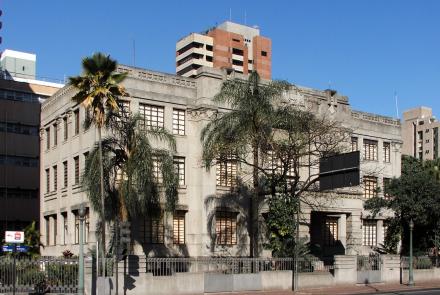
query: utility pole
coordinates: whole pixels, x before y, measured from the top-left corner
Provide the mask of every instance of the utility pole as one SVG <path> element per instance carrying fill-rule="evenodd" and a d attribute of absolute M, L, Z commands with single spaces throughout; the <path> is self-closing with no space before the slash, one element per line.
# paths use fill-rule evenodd
<path fill-rule="evenodd" d="M 412 219 L 411 219 L 409 223 L 410 237 L 410 247 L 409 266 L 409 275 L 408 286 L 414 286 L 413 269 L 413 233 L 414 223 Z"/>
<path fill-rule="evenodd" d="M 79 258 L 78 279 L 78 294 L 80 295 L 84 295 L 84 223 L 86 212 L 84 205 L 85 204 L 81 204 L 78 212 L 79 216 L 80 223 L 79 242 Z"/>

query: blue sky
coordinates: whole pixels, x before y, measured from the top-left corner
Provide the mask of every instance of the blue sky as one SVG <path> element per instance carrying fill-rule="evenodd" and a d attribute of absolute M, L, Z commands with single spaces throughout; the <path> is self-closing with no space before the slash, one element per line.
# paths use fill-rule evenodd
<path fill-rule="evenodd" d="M 301 85 L 321 89 L 331 87 L 348 96 L 354 109 L 396 117 L 394 94 L 397 91 L 399 111 L 420 105 L 431 106 L 436 114 L 440 107 L 439 93 L 440 79 L 440 1 L 370 0 L 324 0 L 246 1 L 242 0 L 204 1 L 78 0 L 73 1 L 53 0 L 0 0 L 3 27 L 0 31 L 3 40 L 0 49 L 12 49 L 37 53 L 37 75 L 61 79 L 66 76 L 80 74 L 80 59 L 97 51 L 106 52 L 123 64 L 133 64 L 133 39 L 136 45 L 136 66 L 170 73 L 174 73 L 175 44 L 177 40 L 191 32 L 199 32 L 229 19 L 230 15 L 235 22 L 259 26 L 263 35 L 271 38 L 273 44 L 272 77 Z"/>

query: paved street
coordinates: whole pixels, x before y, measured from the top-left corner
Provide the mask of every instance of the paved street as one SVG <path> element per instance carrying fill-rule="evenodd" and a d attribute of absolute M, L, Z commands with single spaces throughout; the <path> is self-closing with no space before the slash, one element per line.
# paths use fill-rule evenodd
<path fill-rule="evenodd" d="M 388 295 L 392 294 L 410 295 L 439 295 L 440 293 L 440 289 L 436 289 L 432 290 L 428 290 L 410 291 L 397 291 L 381 293 L 372 293 L 370 294 L 381 295 Z"/>

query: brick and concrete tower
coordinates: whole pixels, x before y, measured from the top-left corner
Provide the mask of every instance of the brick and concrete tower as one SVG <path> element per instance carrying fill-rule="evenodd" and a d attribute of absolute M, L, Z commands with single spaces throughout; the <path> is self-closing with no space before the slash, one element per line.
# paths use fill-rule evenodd
<path fill-rule="evenodd" d="M 247 74 L 256 70 L 263 79 L 271 79 L 271 39 L 261 36 L 258 28 L 238 24 L 228 21 L 224 23 L 201 34 L 197 33 L 193 33 L 179 40 L 176 45 L 176 74 L 186 77 L 194 77 L 197 69 L 203 66 L 218 68 L 224 68 L 231 71 Z"/>

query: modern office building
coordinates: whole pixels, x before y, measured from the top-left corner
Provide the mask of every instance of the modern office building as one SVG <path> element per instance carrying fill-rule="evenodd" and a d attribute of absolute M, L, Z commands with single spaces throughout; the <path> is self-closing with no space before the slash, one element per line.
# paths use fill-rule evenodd
<path fill-rule="evenodd" d="M 188 77 L 195 77 L 198 68 L 203 67 L 224 68 L 230 71 L 234 71 L 238 73 L 247 74 L 252 71 L 257 71 L 263 79 L 271 79 L 271 40 L 266 37 L 260 36 L 260 30 L 256 27 L 251 27 L 227 21 L 216 27 L 212 28 L 201 34 L 197 33 L 193 33 L 179 40 L 176 45 L 176 73 L 181 76 Z"/>
<path fill-rule="evenodd" d="M 39 189 L 40 105 L 43 100 L 53 94 L 64 85 L 63 84 L 38 80 L 36 76 L 36 55 L 32 54 L 9 50 L 4 50 L 0 58 L 0 186 L 0 235 L 4 236 L 4 230 L 21 230 L 32 221 L 39 223 Z"/>
<path fill-rule="evenodd" d="M 433 116 L 431 108 L 422 106 L 417 108 L 407 110 L 403 113 L 402 132 L 402 136 L 403 144 L 402 153 L 411 156 L 424 160 L 431 160 L 439 158 L 439 132 L 440 122 Z"/>
<path fill-rule="evenodd" d="M 228 107 L 216 105 L 213 98 L 225 80 L 234 77 L 247 77 L 226 70 L 203 67 L 196 70 L 195 78 L 189 78 L 121 65 L 118 70 L 129 74 L 123 83 L 131 97 L 124 98 L 126 107 L 133 113 L 139 113 L 150 126 L 164 127 L 175 135 L 177 146 L 175 161 L 180 181 L 178 206 L 174 213 L 165 213 L 160 217 L 146 216 L 132 222 L 132 234 L 135 254 L 163 256 L 210 256 L 247 255 L 249 238 L 243 221 L 245 209 L 247 202 L 239 205 L 221 201 L 225 193 L 230 192 L 236 178 L 244 175 L 243 169 L 233 161 L 226 165 L 218 164 L 207 171 L 201 164 L 202 146 L 200 140 L 201 131 L 213 114 L 219 111 L 227 111 Z M 352 110 L 347 97 L 338 94 L 334 91 L 324 91 L 301 87 L 294 87 L 283 97 L 287 102 L 310 109 L 314 113 L 326 116 L 353 130 L 352 137 L 346 144 L 353 150 L 359 150 L 361 154 L 362 185 L 322 195 L 327 202 L 318 207 L 302 204 L 301 235 L 320 247 L 323 255 L 369 253 L 374 247 L 383 242 L 386 226 L 384 220 L 389 212 L 382 212 L 374 218 L 363 206 L 365 200 L 377 195 L 384 197 L 382 188 L 390 178 L 400 176 L 401 138 L 400 120 Z M 71 100 L 76 90 L 67 86 L 57 92 L 43 103 L 41 117 L 41 131 L 43 135 L 41 142 L 41 209 L 42 239 L 45 246 L 42 250 L 43 255 L 59 255 L 67 249 L 77 254 L 79 237 L 79 225 L 78 208 L 82 202 L 88 203 L 87 196 L 82 190 L 80 181 L 87 154 L 96 144 L 97 136 L 95 127 L 84 129 L 81 123 L 85 116 L 84 109 Z M 89 207 L 86 222 L 86 241 L 89 248 L 95 245 L 95 226 L 98 214 Z"/>

